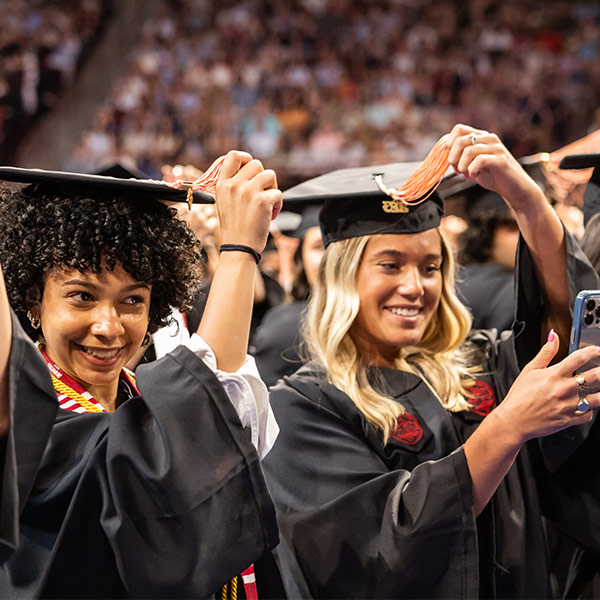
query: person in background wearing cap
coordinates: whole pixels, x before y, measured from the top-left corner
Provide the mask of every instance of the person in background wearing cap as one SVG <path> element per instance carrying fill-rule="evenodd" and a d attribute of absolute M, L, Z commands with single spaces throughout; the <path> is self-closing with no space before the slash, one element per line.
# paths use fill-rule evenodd
<path fill-rule="evenodd" d="M 207 597 L 248 567 L 278 541 L 275 514 L 259 465 L 278 431 L 269 409 L 266 389 L 246 353 L 257 254 L 264 246 L 272 214 L 278 212 L 281 199 L 274 174 L 244 152 L 229 152 L 223 164 L 216 195 L 224 247 L 197 336 L 160 361 L 139 368 L 135 377 L 123 367 L 149 334 L 166 321 L 172 307 L 185 308 L 199 286 L 200 243 L 172 209 L 156 201 L 154 195 L 141 191 L 139 181 L 119 192 L 107 181 L 73 185 L 66 175 L 16 191 L 3 190 L 0 215 L 0 257 L 7 289 L 0 288 L 0 322 L 4 341 L 12 337 L 11 353 L 1 355 L 2 390 L 13 410 L 10 468 L 5 468 L 3 486 L 8 485 L 12 506 L 2 505 L 2 525 L 11 531 L 14 550 L 0 572 L 1 597 Z M 35 482 L 32 476 L 31 437 L 44 446 L 49 438 Z M 60 408 L 50 433 L 47 418 L 36 424 L 38 406 L 57 404 Z M 34 182 L 40 171 L 23 171 L 17 181 Z M 25 339 L 24 329 L 39 342 L 39 349 Z M 242 582 L 253 585 L 251 573 Z"/>
<path fill-rule="evenodd" d="M 296 371 L 302 364 L 300 353 L 301 340 L 300 333 L 302 318 L 305 311 L 312 286 L 316 278 L 320 262 L 324 252 L 324 248 L 318 221 L 318 209 L 310 208 L 303 213 L 301 222 L 293 234 L 299 241 L 294 256 L 294 273 L 290 292 L 291 300 L 268 311 L 265 315 L 262 323 L 251 340 L 250 353 L 255 359 L 262 379 L 268 387 L 274 385 L 279 379 Z"/>
<path fill-rule="evenodd" d="M 589 393 L 586 403 L 579 394 L 600 388 L 600 368 L 587 372 L 583 384 L 572 377 L 573 370 L 600 354 L 600 348 L 589 347 L 564 358 L 563 344 L 568 342 L 571 300 L 580 288 L 598 285 L 597 276 L 542 194 L 495 135 L 458 124 L 448 136 L 449 164 L 484 187 L 500 194 L 514 212 L 523 238 L 518 260 L 517 336 L 483 331 L 469 336 L 471 316 L 454 294 L 454 259 L 438 229 L 442 208 L 435 194 L 403 215 L 401 206 L 375 188 L 375 171 L 389 187 L 395 166 L 339 171 L 320 182 L 328 199 L 319 215 L 326 248 L 310 303 L 304 336 L 313 360 L 270 390 L 272 404 L 281 432 L 263 467 L 278 513 L 281 541 L 275 553 L 289 598 L 545 598 L 553 596 L 542 518 L 542 505 L 536 489 L 535 468 L 548 477 L 560 466 L 564 466 L 585 437 L 593 417 L 585 408 L 600 406 L 599 394 Z"/>
<path fill-rule="evenodd" d="M 469 208 L 469 220 L 467 228 L 459 237 L 459 260 L 461 267 L 456 280 L 456 286 L 458 297 L 470 310 L 473 316 L 473 329 L 490 329 L 495 328 L 501 331 L 510 329 L 514 316 L 514 264 L 519 235 L 518 226 L 510 210 L 498 194 L 486 193 L 482 191 L 479 198 Z"/>

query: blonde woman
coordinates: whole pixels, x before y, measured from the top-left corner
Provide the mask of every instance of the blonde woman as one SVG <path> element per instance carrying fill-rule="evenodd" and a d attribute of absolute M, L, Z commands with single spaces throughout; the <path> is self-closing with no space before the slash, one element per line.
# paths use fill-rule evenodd
<path fill-rule="evenodd" d="M 401 598 L 552 597 L 551 580 L 534 469 L 540 456 L 549 472 L 564 462 L 581 441 L 600 397 L 593 392 L 584 403 L 572 371 L 600 352 L 593 346 L 565 358 L 559 346 L 568 339 L 570 301 L 579 288 L 598 285 L 594 274 L 537 187 L 495 135 L 458 124 L 448 138 L 451 165 L 481 185 L 500 193 L 514 212 L 521 232 L 516 340 L 511 333 L 482 332 L 470 334 L 471 316 L 454 295 L 454 257 L 438 227 L 443 207 L 435 195 L 405 213 L 377 188 L 374 174 L 383 174 L 383 184 L 393 186 L 394 167 L 337 172 L 308 186 L 310 201 L 321 195 L 327 200 L 319 216 L 326 249 L 311 300 L 305 335 L 312 362 L 271 390 L 272 405 L 282 432 L 263 466 L 278 512 L 281 540 L 277 555 L 288 598 Z M 600 380 L 600 372 L 590 371 L 584 376 L 591 392 Z M 545 446 L 529 447 L 545 435 Z M 566 435 L 557 432 L 574 425 Z"/>

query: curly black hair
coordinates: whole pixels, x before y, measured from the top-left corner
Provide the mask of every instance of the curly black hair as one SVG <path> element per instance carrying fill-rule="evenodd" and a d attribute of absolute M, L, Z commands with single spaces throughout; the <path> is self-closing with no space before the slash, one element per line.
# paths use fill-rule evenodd
<path fill-rule="evenodd" d="M 183 221 L 177 219 L 175 210 L 147 197 L 119 197 L 98 190 L 91 195 L 83 190 L 67 189 L 45 184 L 25 186 L 20 189 L 5 188 L 0 191 L 0 256 L 11 306 L 33 339 L 35 333 L 24 316 L 35 302 L 31 292 L 37 288 L 42 294 L 47 273 L 54 267 L 71 267 L 81 271 L 91 270 L 95 274 L 103 268 L 113 270 L 118 262 L 134 279 L 152 286 L 148 333 L 152 333 L 170 322 L 171 306 L 185 311 L 190 308 L 197 296 L 201 283 L 202 263 L 200 242 Z"/>
<path fill-rule="evenodd" d="M 500 227 L 506 227 L 517 230 L 518 226 L 510 210 L 498 195 L 498 201 L 484 202 L 470 211 L 469 218 L 469 226 L 460 236 L 458 258 L 460 264 L 465 265 L 473 263 L 483 263 L 489 261 L 495 232 Z"/>

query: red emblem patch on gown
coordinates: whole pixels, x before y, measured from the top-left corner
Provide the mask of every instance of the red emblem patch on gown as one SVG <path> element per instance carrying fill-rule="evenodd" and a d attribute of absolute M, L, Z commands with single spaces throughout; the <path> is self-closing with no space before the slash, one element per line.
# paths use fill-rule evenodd
<path fill-rule="evenodd" d="M 485 382 L 477 380 L 473 386 L 469 388 L 469 392 L 473 395 L 467 399 L 471 405 L 470 411 L 485 417 L 495 408 L 497 403 L 495 393 L 491 386 Z"/>
<path fill-rule="evenodd" d="M 395 439 L 408 445 L 415 445 L 423 438 L 423 428 L 415 417 L 406 411 L 404 415 L 400 416 L 397 421 L 398 424 L 395 432 L 390 436 Z"/>

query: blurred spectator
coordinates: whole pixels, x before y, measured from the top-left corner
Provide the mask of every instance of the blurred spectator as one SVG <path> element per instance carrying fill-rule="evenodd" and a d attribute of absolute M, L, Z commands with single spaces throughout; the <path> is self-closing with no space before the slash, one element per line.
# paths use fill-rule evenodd
<path fill-rule="evenodd" d="M 514 275 L 515 257 L 519 235 L 519 231 L 513 215 L 499 195 L 485 190 L 478 186 L 473 186 L 469 193 L 476 198 L 469 208 L 469 217 L 468 228 L 459 236 L 459 262 L 462 266 L 456 281 L 456 287 L 459 298 L 469 307 L 473 315 L 473 329 L 490 329 L 495 328 L 501 331 L 510 329 L 514 316 Z"/>
<path fill-rule="evenodd" d="M 159 176 L 161 164 L 194 162 L 203 168 L 231 147 L 246 148 L 278 170 L 281 188 L 331 168 L 422 159 L 439 136 L 460 121 L 497 131 L 516 156 L 551 150 L 583 135 L 594 121 L 600 98 L 600 5 L 586 0 L 557 0 L 553 2 L 510 0 L 500 3 L 489 0 L 442 0 L 435 2 L 384 0 L 303 0 L 299 2 L 255 0 L 165 0 L 145 24 L 142 40 L 132 54 L 129 69 L 101 110 L 111 115 L 108 134 L 114 138 L 113 148 L 125 153 L 153 176 Z M 91 149 L 83 163 L 100 160 Z M 100 162 L 110 162 L 114 157 L 105 155 Z"/>
<path fill-rule="evenodd" d="M 89 0 L 68 0 L 60 2 L 49 0 L 11 0 L 0 2 L 0 112 L 0 160 L 7 163 L 11 160 L 16 144 L 38 116 L 56 104 L 60 91 L 72 84 L 79 65 L 96 40 L 105 19 L 110 12 L 111 1 Z M 80 159 L 96 165 L 96 160 L 81 155 Z M 110 149 L 104 148 L 105 153 L 109 153 Z"/>

